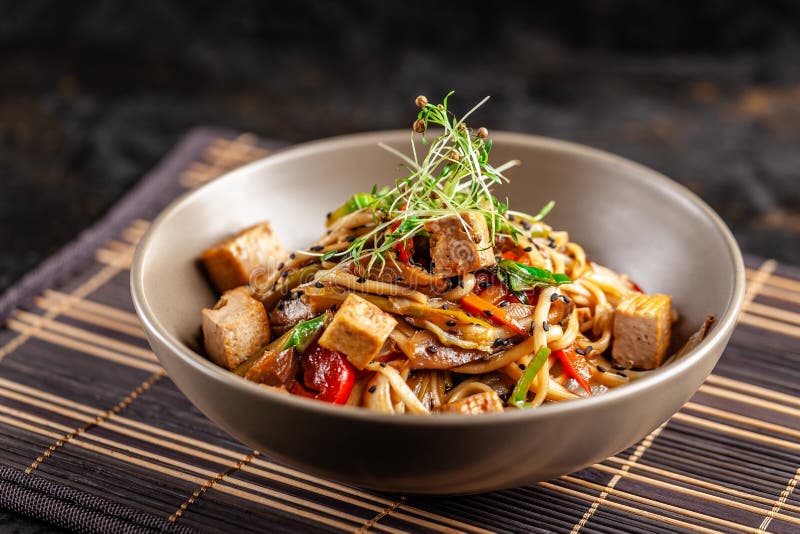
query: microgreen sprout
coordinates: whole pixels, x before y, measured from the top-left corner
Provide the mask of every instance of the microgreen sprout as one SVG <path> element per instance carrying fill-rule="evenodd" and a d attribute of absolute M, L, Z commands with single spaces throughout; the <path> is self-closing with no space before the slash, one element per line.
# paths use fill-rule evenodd
<path fill-rule="evenodd" d="M 444 97 L 441 104 L 431 104 L 425 96 L 418 96 L 415 102 L 420 110 L 412 126 L 411 140 L 412 150 L 411 156 L 383 143 L 378 145 L 401 159 L 402 165 L 408 172 L 407 176 L 396 180 L 393 188 L 374 189 L 369 203 L 362 207 L 372 209 L 374 224 L 370 231 L 356 238 L 345 251 L 327 253 L 322 258 L 326 260 L 335 256 L 360 261 L 368 259 L 368 269 L 385 261 L 386 254 L 402 243 L 424 233 L 425 223 L 454 215 L 460 218 L 465 229 L 470 230 L 461 215 L 466 212 L 476 212 L 484 215 L 491 233 L 490 243 L 494 244 L 497 235 L 508 235 L 515 240 L 523 230 L 508 218 L 509 213 L 533 221 L 540 221 L 553 206 L 549 202 L 536 217 L 508 210 L 508 201 L 499 199 L 491 193 L 494 186 L 508 181 L 503 173 L 520 163 L 515 159 L 496 167 L 488 161 L 492 143 L 487 128 L 470 129 L 465 120 L 490 98 L 484 98 L 461 118 L 457 118 L 447 107 L 452 91 Z M 419 134 L 427 152 L 420 158 L 413 138 Z M 435 138 L 430 140 L 425 136 L 435 128 Z"/>

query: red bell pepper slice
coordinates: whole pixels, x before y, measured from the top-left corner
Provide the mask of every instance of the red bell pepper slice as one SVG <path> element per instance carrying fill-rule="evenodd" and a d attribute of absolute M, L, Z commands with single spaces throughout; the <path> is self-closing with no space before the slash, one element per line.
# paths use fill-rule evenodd
<path fill-rule="evenodd" d="M 461 305 L 466 309 L 479 317 L 492 319 L 496 323 L 506 326 L 516 333 L 523 336 L 528 337 L 528 332 L 517 324 L 503 309 L 496 306 L 490 302 L 473 293 L 469 293 L 461 299 Z"/>
<path fill-rule="evenodd" d="M 588 393 L 592 393 L 590 382 L 592 374 L 589 365 L 584 358 L 576 353 L 574 344 L 567 349 L 554 351 L 553 354 L 562 364 L 566 372 L 571 378 L 575 379 L 582 388 Z"/>
<path fill-rule="evenodd" d="M 336 404 L 343 404 L 347 402 L 355 381 L 355 370 L 343 354 L 315 345 L 302 355 L 301 364 L 303 371 L 303 384 L 297 381 L 292 384 L 290 392 L 294 394 Z"/>
<path fill-rule="evenodd" d="M 396 243 L 394 248 L 399 260 L 406 264 L 411 265 L 414 251 L 413 243 L 413 239 L 410 238 Z M 394 233 L 400 226 L 401 222 L 399 221 L 390 227 L 390 233 Z M 407 208 L 407 204 L 404 204 L 400 211 L 405 211 Z"/>

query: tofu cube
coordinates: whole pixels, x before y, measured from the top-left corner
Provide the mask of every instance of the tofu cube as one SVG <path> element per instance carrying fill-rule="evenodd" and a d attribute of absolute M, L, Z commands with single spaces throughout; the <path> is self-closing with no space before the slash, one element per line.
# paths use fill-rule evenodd
<path fill-rule="evenodd" d="M 225 292 L 213 308 L 203 308 L 202 313 L 202 326 L 205 349 L 211 360 L 224 368 L 233 369 L 250 357 L 260 351 L 270 340 L 270 326 L 266 311 L 262 303 L 252 297 L 248 286 L 242 286 Z"/>
<path fill-rule="evenodd" d="M 432 260 L 432 271 L 436 276 L 444 278 L 469 273 L 495 264 L 493 245 L 490 240 L 490 232 L 485 218 L 482 214 L 474 212 L 464 212 L 460 217 L 455 215 L 432 221 L 425 224 L 425 229 L 431 233 L 430 242 L 430 252 Z"/>
<path fill-rule="evenodd" d="M 504 410 L 502 401 L 496 392 L 492 391 L 488 391 L 481 393 L 472 395 L 458 401 L 444 405 L 439 408 L 439 413 L 457 413 L 467 415 L 473 415 L 485 413 L 490 413 L 501 412 Z"/>
<path fill-rule="evenodd" d="M 344 301 L 331 322 L 318 340 L 319 345 L 330 350 L 341 352 L 347 357 L 348 361 L 358 369 L 363 370 L 378 354 L 389 335 L 397 324 L 396 320 L 373 304 L 355 294 L 350 294 Z"/>
<path fill-rule="evenodd" d="M 617 308 L 614 315 L 612 357 L 617 364 L 630 368 L 648 370 L 660 366 L 669 347 L 671 332 L 671 296 L 662 294 L 648 295 L 641 293 L 632 293 L 624 298 Z"/>
<path fill-rule="evenodd" d="M 286 260 L 288 256 L 288 252 L 274 233 L 269 222 L 263 222 L 247 228 L 237 234 L 218 243 L 203 252 L 200 258 L 213 284 L 220 293 L 232 288 L 247 284 L 254 269 L 261 267 L 269 268 L 272 263 L 277 264 Z"/>

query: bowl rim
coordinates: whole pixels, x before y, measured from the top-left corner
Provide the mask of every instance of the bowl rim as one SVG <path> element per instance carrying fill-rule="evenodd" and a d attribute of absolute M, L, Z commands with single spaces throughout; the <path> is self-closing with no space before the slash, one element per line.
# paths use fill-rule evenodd
<path fill-rule="evenodd" d="M 148 253 L 160 226 L 206 189 L 218 187 L 238 176 L 254 173 L 277 162 L 308 156 L 322 150 L 345 150 L 351 146 L 372 143 L 377 147 L 379 141 L 389 143 L 411 139 L 407 130 L 382 130 L 336 136 L 297 144 L 227 173 L 204 185 L 181 195 L 168 204 L 154 220 L 137 246 L 130 272 L 131 295 L 135 309 L 146 332 L 179 357 L 183 362 L 213 381 L 235 389 L 246 395 L 256 395 L 276 404 L 287 403 L 294 408 L 336 418 L 353 419 L 384 424 L 421 426 L 438 425 L 450 427 L 479 424 L 507 424 L 517 421 L 532 421 L 545 417 L 559 417 L 565 412 L 594 410 L 612 406 L 659 384 L 675 379 L 705 357 L 716 345 L 725 343 L 735 327 L 745 296 L 745 269 L 740 249 L 730 230 L 712 208 L 687 188 L 653 169 L 612 153 L 573 142 L 524 133 L 492 131 L 494 141 L 532 145 L 536 147 L 604 161 L 636 171 L 633 179 L 650 181 L 701 212 L 711 223 L 723 241 L 733 267 L 733 289 L 725 310 L 708 336 L 681 359 L 621 387 L 611 389 L 599 396 L 545 405 L 533 410 L 513 410 L 476 417 L 464 417 L 458 414 L 439 414 L 435 417 L 405 417 L 334 405 L 296 396 L 280 394 L 250 382 L 220 367 L 188 347 L 166 329 L 149 305 L 144 289 L 144 268 Z"/>

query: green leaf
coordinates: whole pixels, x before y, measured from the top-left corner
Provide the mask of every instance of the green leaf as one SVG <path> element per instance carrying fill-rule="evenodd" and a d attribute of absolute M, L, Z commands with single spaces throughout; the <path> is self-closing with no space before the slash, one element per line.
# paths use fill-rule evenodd
<path fill-rule="evenodd" d="M 547 346 L 542 346 L 537 351 L 523 372 L 509 398 L 508 404 L 521 408 L 526 408 L 532 406 L 526 400 L 529 389 L 535 377 L 549 356 L 551 351 Z"/>

